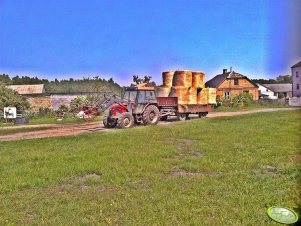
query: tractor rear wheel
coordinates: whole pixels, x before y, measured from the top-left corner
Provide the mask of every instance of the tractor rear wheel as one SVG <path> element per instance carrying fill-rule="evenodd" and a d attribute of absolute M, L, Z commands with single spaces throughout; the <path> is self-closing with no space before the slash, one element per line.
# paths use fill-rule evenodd
<path fill-rule="evenodd" d="M 119 117 L 117 121 L 117 127 L 120 128 L 129 128 L 133 127 L 134 123 L 134 118 L 132 114 L 128 112 L 123 112 L 125 113 L 122 113 Z"/>
<path fill-rule="evenodd" d="M 105 113 L 103 119 L 103 123 L 105 128 L 114 128 L 117 124 L 117 119 L 111 118 L 110 118 L 108 113 Z"/>
<path fill-rule="evenodd" d="M 149 105 L 151 106 L 148 106 L 145 110 L 143 114 L 142 120 L 144 125 L 156 125 L 160 119 L 160 113 L 158 108 L 154 105 Z"/>

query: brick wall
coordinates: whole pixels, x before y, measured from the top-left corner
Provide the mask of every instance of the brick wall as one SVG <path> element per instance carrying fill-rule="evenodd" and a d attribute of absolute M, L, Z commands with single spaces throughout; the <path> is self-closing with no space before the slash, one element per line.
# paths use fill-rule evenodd
<path fill-rule="evenodd" d="M 258 92 L 258 88 L 256 87 L 250 82 L 246 79 L 243 78 L 243 79 L 240 78 L 237 85 L 234 84 L 234 79 L 226 79 L 217 89 L 217 96 L 219 96 L 222 98 L 224 98 L 224 92 L 228 91 L 229 93 L 230 91 L 230 98 L 232 98 L 237 95 L 238 95 L 244 91 L 248 91 L 249 93 L 253 95 L 253 99 L 257 101 L 259 97 Z"/>
<path fill-rule="evenodd" d="M 40 107 L 41 108 L 50 108 L 51 106 L 51 100 L 50 96 L 42 96 L 40 97 L 28 97 L 28 100 L 30 104 L 30 109 L 33 111 L 38 111 Z"/>
<path fill-rule="evenodd" d="M 64 95 L 57 94 L 53 94 L 52 96 L 51 94 L 51 107 L 53 110 L 57 110 L 60 106 L 61 105 L 65 105 L 69 107 L 70 104 L 73 99 L 79 96 L 83 96 L 85 97 L 88 95 L 80 95 L 76 94 L 72 95 L 68 94 Z"/>

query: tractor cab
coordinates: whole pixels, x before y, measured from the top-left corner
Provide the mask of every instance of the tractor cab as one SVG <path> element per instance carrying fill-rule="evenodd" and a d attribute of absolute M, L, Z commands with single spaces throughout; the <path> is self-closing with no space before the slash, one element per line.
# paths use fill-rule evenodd
<path fill-rule="evenodd" d="M 154 87 L 145 87 L 144 84 L 139 85 L 134 87 L 129 87 L 125 90 L 123 98 L 132 102 L 136 104 L 144 104 L 151 103 L 156 104 L 157 102 L 155 91 Z"/>

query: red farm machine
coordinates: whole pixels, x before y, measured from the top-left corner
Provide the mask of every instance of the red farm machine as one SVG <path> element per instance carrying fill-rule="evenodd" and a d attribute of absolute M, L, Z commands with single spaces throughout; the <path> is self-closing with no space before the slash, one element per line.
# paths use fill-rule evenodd
<path fill-rule="evenodd" d="M 189 116 L 189 114 L 196 114 L 200 117 L 206 116 L 211 109 L 211 104 L 201 105 L 196 104 L 192 105 L 183 105 L 178 103 L 178 97 L 156 97 L 155 87 L 147 87 L 142 84 L 134 87 L 130 87 L 125 89 L 123 97 L 121 98 L 114 95 L 107 97 L 106 96 L 96 104 L 97 111 L 100 113 L 106 111 L 103 119 L 103 123 L 106 128 L 130 128 L 136 124 L 151 125 L 156 125 L 161 120 L 166 120 L 168 116 L 177 116 L 178 120 L 186 120 Z"/>

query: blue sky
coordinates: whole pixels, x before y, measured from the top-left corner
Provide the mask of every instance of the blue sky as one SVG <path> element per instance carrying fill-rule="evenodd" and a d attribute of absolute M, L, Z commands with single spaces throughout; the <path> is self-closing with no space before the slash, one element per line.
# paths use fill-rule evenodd
<path fill-rule="evenodd" d="M 52 79 L 57 79 L 98 75 L 107 78 L 113 77 L 115 81 L 127 86 L 133 75 L 151 75 L 157 83 L 161 85 L 161 72 L 166 70 L 187 69 L 205 71 L 207 80 L 224 69 L 233 66 L 234 70 L 254 78 L 272 78 L 282 74 L 290 73 L 290 66 L 301 59 L 300 30 L 296 21 L 301 21 L 301 0 L 162 0 L 158 1 L 150 0 L 91 0 L 87 1 L 71 0 L 52 1 L 48 0 L 0 0 L 0 73 L 7 73 L 11 75 L 29 75 Z"/>

